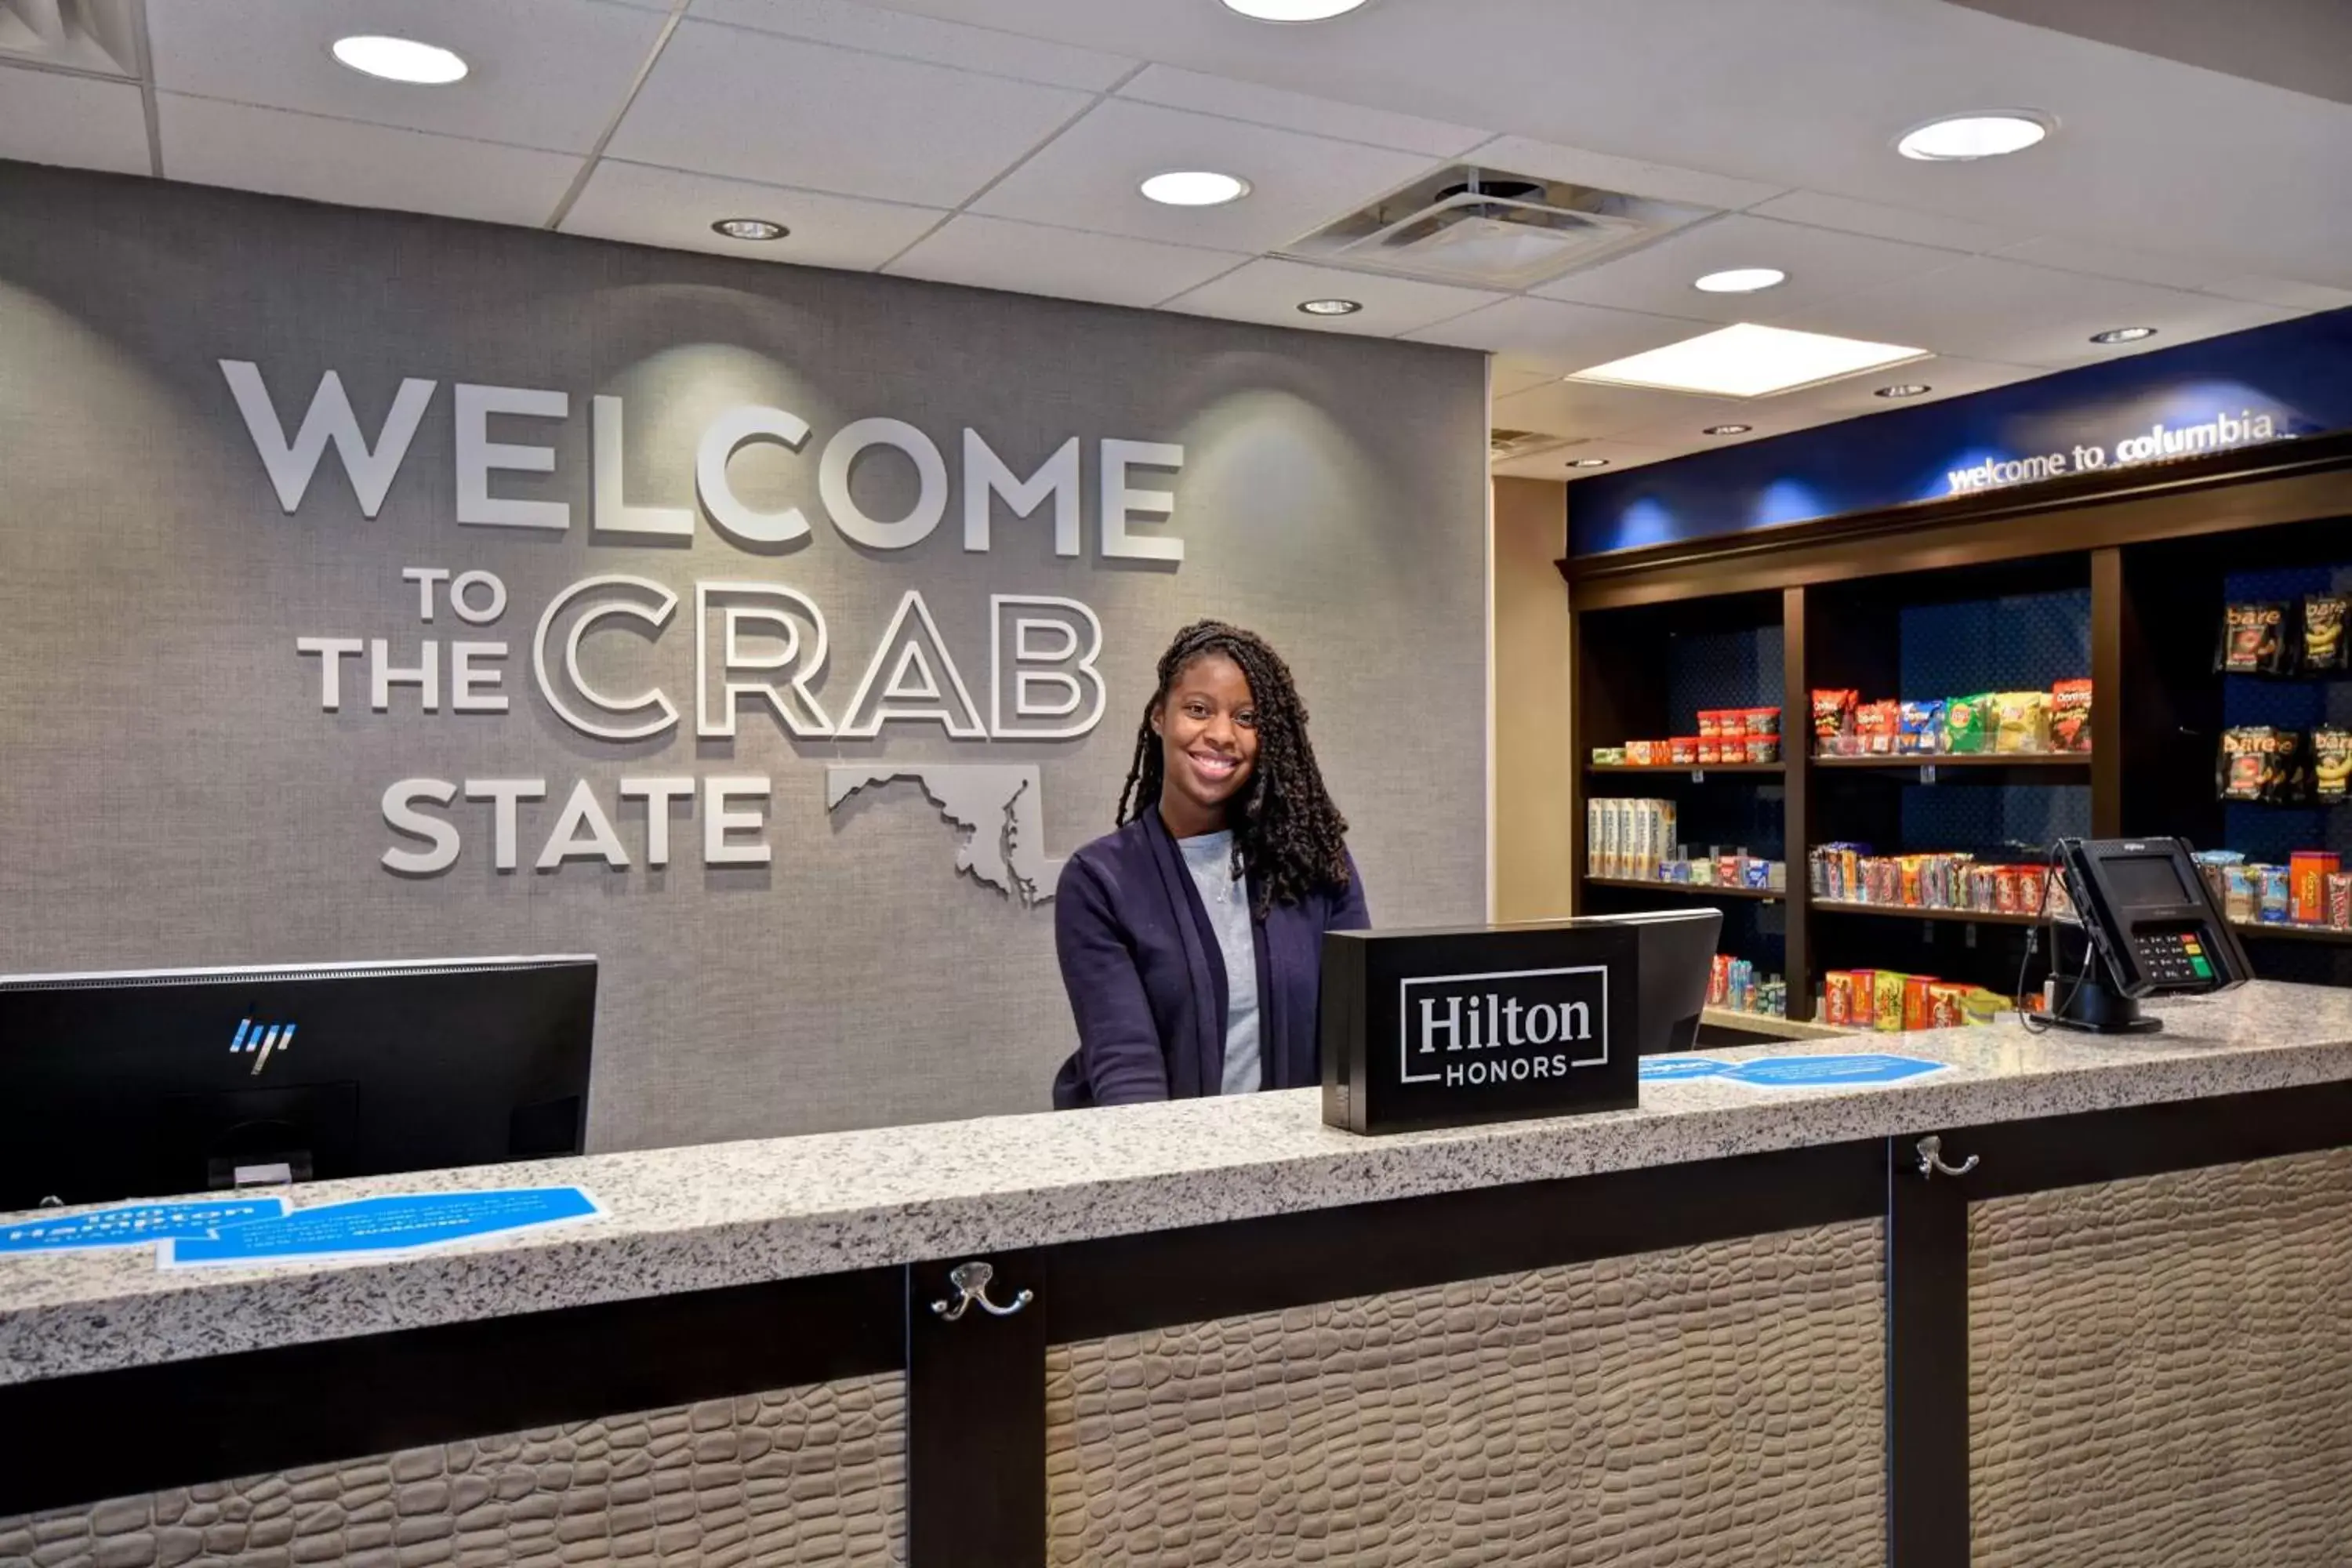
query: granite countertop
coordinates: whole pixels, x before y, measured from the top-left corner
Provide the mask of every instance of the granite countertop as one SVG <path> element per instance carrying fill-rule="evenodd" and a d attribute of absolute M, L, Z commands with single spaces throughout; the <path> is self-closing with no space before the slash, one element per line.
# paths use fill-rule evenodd
<path fill-rule="evenodd" d="M 2005 1121 L 2352 1079 L 2352 990 L 2260 983 L 2226 995 L 2161 1004 L 2162 1034 L 2115 1039 L 2027 1031 L 2018 1024 L 1707 1052 L 1725 1059 L 1888 1048 L 1948 1064 L 1952 1070 L 1888 1087 L 1777 1090 L 1706 1079 L 1645 1084 L 1639 1110 L 1367 1139 L 1323 1127 L 1316 1090 L 581 1157 L 573 1160 L 304 1186 L 293 1194 L 301 1206 L 372 1194 L 577 1183 L 604 1203 L 606 1216 L 397 1258 L 160 1271 L 150 1248 L 0 1258 L 0 1383 L 12 1383 L 555 1308 L 927 1260 L 1379 1200 Z"/>

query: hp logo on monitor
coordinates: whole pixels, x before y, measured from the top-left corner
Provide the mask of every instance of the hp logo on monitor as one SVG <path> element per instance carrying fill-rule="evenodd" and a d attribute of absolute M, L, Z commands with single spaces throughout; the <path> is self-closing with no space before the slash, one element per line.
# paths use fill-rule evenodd
<path fill-rule="evenodd" d="M 256 1058 L 250 1073 L 257 1077 L 275 1053 L 289 1048 L 296 1028 L 296 1025 L 257 1025 L 251 1017 L 240 1021 L 229 1048 L 232 1054 L 254 1054 Z"/>

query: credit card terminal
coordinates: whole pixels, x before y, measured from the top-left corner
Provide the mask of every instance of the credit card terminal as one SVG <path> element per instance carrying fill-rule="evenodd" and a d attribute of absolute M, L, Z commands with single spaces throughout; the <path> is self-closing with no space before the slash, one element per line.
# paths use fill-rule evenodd
<path fill-rule="evenodd" d="M 2053 1022 L 2108 1032 L 2152 1028 L 2155 1021 L 2138 1018 L 2136 1002 L 2155 995 L 2216 993 L 2242 984 L 2252 975 L 2244 950 L 2219 910 L 2184 841 L 2172 838 L 2145 839 L 2063 839 L 2058 846 L 2087 949 L 2072 975 L 2062 939 Z"/>

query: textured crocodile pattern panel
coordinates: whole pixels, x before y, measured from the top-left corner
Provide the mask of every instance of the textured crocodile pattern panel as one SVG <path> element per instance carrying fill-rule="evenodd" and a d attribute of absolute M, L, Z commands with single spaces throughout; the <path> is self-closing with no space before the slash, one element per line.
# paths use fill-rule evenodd
<path fill-rule="evenodd" d="M 1047 1368 L 1051 1561 L 1057 1565 L 1343 1564 L 1357 1568 L 1517 1563 L 1827 1568 L 1883 1563 L 1881 1229 L 1876 1221 L 1828 1226 L 1110 1338 L 1053 1350 Z"/>
<path fill-rule="evenodd" d="M 358 1568 L 501 1568 L 508 1564 L 845 1565 L 895 1565 L 904 1563 L 903 1382 L 896 1373 L 635 1415 L 142 1496 L 0 1521 L 0 1563 L 121 1568 L 188 1564 L 279 1568 L 300 1564 L 352 1564 Z"/>
<path fill-rule="evenodd" d="M 1975 1563 L 2006 1568 L 2340 1568 L 2352 1561 L 2352 1150 L 2336 1151 L 1987 1201 L 1970 1208 L 1971 1504 Z"/>

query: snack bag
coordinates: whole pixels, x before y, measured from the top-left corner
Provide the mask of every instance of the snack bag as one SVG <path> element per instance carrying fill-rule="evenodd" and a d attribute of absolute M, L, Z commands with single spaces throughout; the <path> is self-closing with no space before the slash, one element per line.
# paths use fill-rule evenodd
<path fill-rule="evenodd" d="M 1904 1027 L 1906 986 L 1911 976 L 1895 971 L 1874 971 L 1873 974 L 1872 1025 L 1878 1032 L 1900 1032 Z"/>
<path fill-rule="evenodd" d="M 2339 804 L 2352 796 L 2352 730 L 2330 725 L 2315 727 L 2311 734 L 2313 794 L 2316 801 L 2326 804 Z"/>
<path fill-rule="evenodd" d="M 2311 673 L 2339 672 L 2347 667 L 2345 630 L 2347 610 L 2352 605 L 2343 595 L 2307 595 L 2303 601 L 2302 638 L 2302 669 Z"/>
<path fill-rule="evenodd" d="M 2288 868 L 2275 866 L 2260 866 L 2252 868 L 2259 874 L 2259 888 L 2256 919 L 2259 923 L 2288 923 L 2292 903 L 2290 879 Z"/>
<path fill-rule="evenodd" d="M 2217 783 L 2219 798 L 2224 801 L 2272 804 L 2292 803 L 2297 795 L 2300 780 L 2299 756 L 2301 738 L 2297 731 L 2265 726 L 2240 726 L 2223 731 Z"/>
<path fill-rule="evenodd" d="M 1998 1022 L 2000 1012 L 2011 1006 L 2011 1002 L 1998 994 L 1980 988 L 1967 988 L 1961 1001 L 1966 1023 L 1972 1026 L 1990 1026 Z"/>
<path fill-rule="evenodd" d="M 2091 721 L 2093 681 L 2086 679 L 2058 681 L 2051 693 L 2051 744 L 2058 752 L 2084 752 L 2091 750 Z"/>
<path fill-rule="evenodd" d="M 1898 705 L 1896 751 L 1903 753 L 1933 753 L 1942 751 L 1945 706 L 1940 700 L 1903 701 Z"/>
<path fill-rule="evenodd" d="M 2224 867 L 2224 918 L 2236 923 L 2248 923 L 2255 921 L 2259 894 L 2259 880 L 2256 868 L 2246 863 Z"/>
<path fill-rule="evenodd" d="M 1992 693 L 1983 693 L 1948 698 L 1945 704 L 1945 751 L 1957 754 L 1979 753 L 1991 750 L 1994 731 Z"/>
<path fill-rule="evenodd" d="M 1861 740 L 1863 752 L 1874 755 L 1892 754 L 1895 749 L 1895 737 L 1899 725 L 1900 703 L 1893 700 L 1881 700 L 1860 705 L 1855 714 L 1855 730 Z"/>
<path fill-rule="evenodd" d="M 2051 693 L 2039 691 L 2014 691 L 1997 694 L 1994 700 L 1995 739 L 1992 750 L 1998 752 L 2032 753 L 2049 751 L 2051 739 Z"/>
<path fill-rule="evenodd" d="M 2245 674 L 2277 675 L 2286 673 L 2292 665 L 2285 603 L 2265 601 L 2228 605 L 2215 660 L 2216 672 Z"/>
<path fill-rule="evenodd" d="M 1822 689 L 1811 692 L 1811 709 L 1814 736 L 1821 741 L 1829 741 L 1853 732 L 1858 692 L 1852 689 Z M 1817 751 L 1826 751 L 1824 747 L 1816 747 Z"/>

